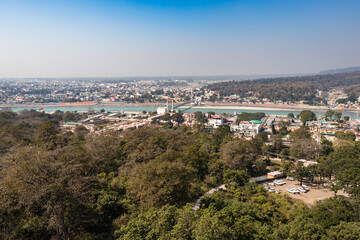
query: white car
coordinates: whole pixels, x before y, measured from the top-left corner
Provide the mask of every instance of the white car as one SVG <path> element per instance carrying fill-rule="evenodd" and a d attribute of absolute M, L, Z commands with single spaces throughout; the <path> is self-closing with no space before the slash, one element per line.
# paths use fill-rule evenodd
<path fill-rule="evenodd" d="M 275 192 L 275 189 L 273 188 L 271 188 L 267 190 L 271 193 Z"/>
<path fill-rule="evenodd" d="M 263 184 L 263 185 L 265 189 L 269 189 L 269 186 L 267 184 Z"/>
<path fill-rule="evenodd" d="M 308 191 L 302 187 L 300 187 L 297 189 L 301 192 L 306 193 Z"/>
<path fill-rule="evenodd" d="M 293 195 L 294 194 L 300 194 L 300 193 L 296 188 L 292 188 Z"/>
<path fill-rule="evenodd" d="M 294 178 L 290 176 L 289 177 L 288 175 L 286 179 L 292 181 L 294 181 Z"/>
<path fill-rule="evenodd" d="M 282 185 L 286 184 L 286 182 L 282 180 L 276 180 L 275 179 L 274 184 L 278 185 Z"/>
<path fill-rule="evenodd" d="M 274 193 L 280 194 L 282 192 L 278 189 L 274 191 L 276 192 Z"/>
<path fill-rule="evenodd" d="M 295 194 L 299 194 L 300 193 L 297 189 L 293 188 L 287 188 L 286 190 L 290 193 Z"/>
<path fill-rule="evenodd" d="M 271 186 L 275 186 L 276 185 L 272 182 L 271 182 L 267 185 Z"/>

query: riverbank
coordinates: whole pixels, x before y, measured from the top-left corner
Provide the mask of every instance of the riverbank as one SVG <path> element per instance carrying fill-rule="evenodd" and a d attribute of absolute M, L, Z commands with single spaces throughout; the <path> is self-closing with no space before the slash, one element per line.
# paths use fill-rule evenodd
<path fill-rule="evenodd" d="M 213 104 L 209 105 L 202 105 L 198 106 L 190 105 L 184 105 L 179 108 L 182 109 L 190 108 L 195 109 L 222 109 L 241 110 L 272 111 L 298 111 L 305 110 L 322 111 L 326 111 L 330 109 L 335 110 L 348 111 L 352 111 L 359 112 L 360 110 L 360 109 L 354 109 L 350 108 L 342 109 L 335 108 L 321 107 L 302 106 L 282 105 L 266 105 L 262 104 L 244 105 L 246 104 L 240 105 L 241 104 L 235 105 L 228 105 Z"/>
<path fill-rule="evenodd" d="M 54 112 L 58 110 L 63 111 L 71 111 L 86 112 L 90 110 L 99 111 L 103 109 L 107 112 L 129 112 L 156 111 L 159 106 L 165 107 L 167 104 L 160 104 L 162 105 L 154 104 L 149 105 L 143 104 L 121 104 L 114 104 L 100 105 L 96 105 L 84 106 L 75 105 L 69 106 L 57 105 L 53 106 L 43 105 L 31 105 L 27 107 L 22 105 L 24 107 L 17 106 L 8 108 L 15 112 L 20 112 L 20 111 L 33 109 L 39 111 L 44 111 L 48 113 Z M 232 105 L 209 105 L 193 106 L 187 105 L 189 106 L 182 106 L 178 108 L 175 108 L 175 110 L 180 110 L 187 113 L 190 113 L 198 111 L 207 112 L 212 111 L 216 114 L 220 114 L 225 113 L 233 114 L 235 112 L 239 113 L 244 112 L 263 112 L 267 115 L 273 115 L 282 116 L 291 113 L 295 115 L 299 114 L 305 108 L 265 107 L 258 106 Z M 343 116 L 348 116 L 352 119 L 360 119 L 360 111 L 354 111 L 342 109 Z M 311 109 L 317 116 L 322 115 L 328 110 L 326 109 Z"/>
<path fill-rule="evenodd" d="M 234 107 L 252 107 L 262 108 L 270 110 L 270 108 L 277 110 L 285 109 L 286 110 L 293 109 L 298 111 L 301 110 L 330 110 L 328 109 L 335 110 L 356 111 L 360 111 L 360 105 L 359 108 L 331 108 L 327 106 L 315 106 L 305 105 L 285 104 L 261 104 L 241 103 L 222 103 L 204 102 L 202 106 L 206 106 L 206 108 L 211 107 L 220 107 L 224 110 L 224 107 L 229 107 L 234 110 Z"/>
<path fill-rule="evenodd" d="M 252 104 L 230 103 L 218 103 L 206 102 L 200 106 L 196 105 L 180 105 L 184 102 L 178 102 L 175 104 L 175 109 L 184 110 L 189 109 L 202 111 L 211 109 L 215 110 L 238 111 L 267 111 L 290 112 L 300 112 L 303 110 L 311 110 L 315 112 L 325 112 L 330 109 L 335 110 L 340 110 L 344 112 L 353 112 L 359 115 L 360 111 L 360 108 L 346 108 L 342 109 L 336 108 L 331 108 L 323 106 L 294 105 L 274 104 Z M 77 111 L 99 110 L 103 108 L 110 111 L 124 110 L 139 111 L 145 110 L 150 111 L 156 111 L 157 107 L 162 107 L 166 106 L 166 103 L 161 103 L 157 102 L 151 103 L 134 103 L 114 102 L 112 103 L 94 103 L 87 105 L 81 105 L 69 104 L 65 105 L 55 104 L 22 104 L 4 105 L 0 105 L 0 109 L 9 108 L 15 110 L 28 109 L 32 109 L 49 111 L 50 108 L 53 111 L 59 110 L 66 111 Z"/>
<path fill-rule="evenodd" d="M 189 108 L 202 110 L 200 109 L 217 109 L 236 110 L 246 110 L 265 111 L 292 111 L 290 110 L 297 111 L 305 109 L 303 108 L 298 108 L 272 107 L 251 106 L 229 105 L 204 105 L 198 106 L 184 105 L 185 106 L 181 106 L 180 109 L 184 109 Z M 316 110 L 320 110 L 322 109 L 318 109 Z"/>
<path fill-rule="evenodd" d="M 238 103 L 223 103 L 225 102 L 218 103 L 208 102 L 204 102 L 201 106 L 187 105 L 183 105 L 178 109 L 184 109 L 192 107 L 194 109 L 210 109 L 208 108 L 217 109 L 247 110 L 282 111 L 286 111 L 317 110 L 326 110 L 330 109 L 334 110 L 351 111 L 360 111 L 360 107 L 358 108 L 346 108 L 342 109 L 338 108 L 330 108 L 326 106 L 313 106 L 305 105 L 271 104 L 260 104 Z M 0 105 L 0 108 L 33 108 L 35 109 L 52 107 L 57 107 L 60 109 L 64 107 L 85 107 L 89 108 L 98 107 L 138 107 L 151 107 L 156 108 L 162 106 L 166 106 L 166 102 L 142 103 L 135 103 L 115 102 L 101 103 L 91 102 L 91 104 L 85 104 L 81 105 L 71 104 L 62 105 L 58 104 L 16 104 Z M 184 104 L 184 102 L 178 102 L 174 105 L 179 105 Z"/>
<path fill-rule="evenodd" d="M 86 107 L 94 107 L 103 106 L 124 107 L 153 107 L 164 106 L 167 104 L 165 103 L 158 103 L 160 102 L 152 103 L 127 103 L 119 102 L 105 103 L 101 103 L 91 102 L 91 104 L 83 104 L 79 105 L 73 104 L 70 103 L 65 105 L 55 104 L 45 104 L 41 103 L 27 104 L 7 104 L 1 105 L 0 103 L 0 108 L 37 108 L 56 107 L 60 107 L 58 108 L 65 107 L 79 107 L 77 106 Z"/>

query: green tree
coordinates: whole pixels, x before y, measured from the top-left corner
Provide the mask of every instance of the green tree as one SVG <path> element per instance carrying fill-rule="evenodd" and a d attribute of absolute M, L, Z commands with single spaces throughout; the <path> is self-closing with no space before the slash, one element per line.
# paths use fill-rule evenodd
<path fill-rule="evenodd" d="M 19 209 L 24 209 L 28 217 L 36 218 L 40 214 L 45 228 L 54 238 L 61 239 L 73 239 L 77 234 L 96 221 L 88 210 L 88 204 L 92 203 L 91 193 L 93 178 L 87 174 L 89 168 L 79 161 L 87 162 L 84 157 L 80 158 L 81 153 L 72 149 L 61 150 L 46 152 L 42 152 L 35 148 L 22 148 L 18 153 L 12 156 L 12 164 L 5 169 L 6 173 L 0 184 L 0 190 L 2 193 L 0 199 L 0 211 L 14 214 L 8 211 Z M 5 206 L 13 206 L 12 209 Z"/>
<path fill-rule="evenodd" d="M 336 138 L 350 141 L 355 141 L 356 137 L 356 135 L 352 132 L 347 132 L 339 131 L 335 133 L 335 136 Z"/>
<path fill-rule="evenodd" d="M 237 123 L 238 123 L 242 121 L 259 120 L 260 120 L 265 117 L 265 113 L 261 112 L 251 113 L 243 112 L 240 114 L 239 113 L 237 119 Z"/>
<path fill-rule="evenodd" d="M 186 163 L 189 166 L 196 170 L 196 173 L 198 177 L 202 180 L 203 180 L 208 172 L 208 166 L 210 161 L 210 157 L 206 152 L 202 151 L 201 147 L 203 147 L 198 143 L 194 143 L 194 144 L 184 147 L 182 154 L 182 161 Z"/>
<path fill-rule="evenodd" d="M 57 123 L 51 121 L 47 121 L 42 124 L 39 127 L 35 135 L 35 137 L 38 143 L 39 143 L 46 147 L 45 148 L 49 149 L 53 149 L 56 145 L 57 136 L 60 132 L 59 128 Z"/>
<path fill-rule="evenodd" d="M 236 170 L 228 169 L 224 172 L 224 176 L 223 178 L 225 183 L 229 185 L 241 186 L 245 185 L 246 182 L 248 182 L 248 178 L 249 179 L 244 170 Z"/>
<path fill-rule="evenodd" d="M 307 127 L 304 126 L 302 127 L 298 129 L 297 129 L 290 134 L 290 138 L 294 140 L 299 139 L 309 139 L 311 138 L 311 134 Z"/>
<path fill-rule="evenodd" d="M 304 110 L 302 111 L 301 111 L 299 115 L 301 119 L 301 121 L 303 122 L 304 126 L 307 121 L 311 121 L 316 120 L 316 115 L 310 110 Z"/>
<path fill-rule="evenodd" d="M 257 146 L 253 141 L 240 140 L 236 140 L 228 143 L 224 145 L 221 149 L 222 154 L 221 156 L 221 160 L 227 168 L 238 170 L 244 170 L 250 175 L 254 174 L 253 170 L 253 166 L 256 160 L 261 153 L 261 146 Z"/>
<path fill-rule="evenodd" d="M 231 134 L 230 127 L 227 125 L 220 125 L 212 134 L 216 148 L 217 151 L 224 142 L 225 139 L 225 141 L 227 140 L 232 136 Z"/>
<path fill-rule="evenodd" d="M 210 116 L 216 115 L 215 114 L 215 112 L 213 111 L 209 111 L 206 113 Z"/>
<path fill-rule="evenodd" d="M 280 153 L 283 147 L 284 147 L 282 139 L 282 136 L 279 134 L 275 135 L 273 135 L 272 140 L 272 142 L 271 151 L 275 153 Z"/>
<path fill-rule="evenodd" d="M 178 162 L 152 161 L 148 163 L 139 164 L 136 169 L 134 169 L 130 176 L 129 182 L 130 186 L 130 191 L 136 200 L 138 200 L 143 208 L 149 208 L 153 206 L 158 207 L 168 204 L 177 205 L 182 205 L 191 199 L 190 190 L 190 186 L 194 179 L 194 174 L 195 172 L 193 168 L 185 166 L 182 162 Z"/>
<path fill-rule="evenodd" d="M 336 120 L 339 122 L 340 122 L 342 114 L 342 111 L 338 110 L 339 111 L 335 111 L 334 115 Z"/>
<path fill-rule="evenodd" d="M 295 177 L 300 181 L 300 185 L 303 185 L 303 182 L 304 178 L 308 176 L 309 174 L 308 168 L 304 166 L 302 166 L 304 165 L 300 162 L 299 161 L 295 169 L 296 170 L 295 173 Z"/>
<path fill-rule="evenodd" d="M 115 231 L 115 238 L 119 240 L 124 239 L 170 239 L 170 232 L 174 226 L 177 220 L 179 214 L 176 207 L 168 205 L 166 205 L 159 209 L 152 208 L 145 212 L 139 214 L 135 217 L 125 224 L 121 225 L 120 229 Z"/>
<path fill-rule="evenodd" d="M 294 141 L 291 145 L 290 150 L 290 155 L 295 158 L 307 159 L 308 160 L 313 160 L 320 155 L 320 146 L 315 143 L 314 140 L 310 139 L 299 139 Z"/>
<path fill-rule="evenodd" d="M 74 131 L 76 135 L 82 136 L 82 137 L 89 133 L 89 131 L 85 126 L 81 125 L 78 125 L 76 126 Z"/>
<path fill-rule="evenodd" d="M 184 122 L 183 113 L 179 111 L 177 112 L 174 114 L 173 114 L 171 118 L 176 122 L 179 123 L 179 124 Z"/>
<path fill-rule="evenodd" d="M 328 119 L 332 119 L 335 113 L 335 111 L 334 111 L 330 109 L 325 112 L 325 117 Z"/>
<path fill-rule="evenodd" d="M 321 140 L 321 150 L 322 154 L 326 156 L 330 154 L 330 153 L 334 151 L 333 144 L 333 143 L 325 138 Z"/>
<path fill-rule="evenodd" d="M 268 141 L 268 133 L 264 132 L 260 132 L 256 137 L 256 138 L 261 139 L 262 142 L 264 143 Z"/>
<path fill-rule="evenodd" d="M 351 240 L 356 240 L 359 238 L 360 234 L 360 223 L 358 222 L 341 222 L 339 225 L 333 226 L 328 229 L 326 233 L 326 236 L 324 236 L 324 239 L 328 239 Z"/>
<path fill-rule="evenodd" d="M 196 111 L 195 113 L 194 111 L 195 118 L 197 122 L 201 124 L 202 123 L 207 123 L 208 120 L 202 112 L 198 111 Z"/>

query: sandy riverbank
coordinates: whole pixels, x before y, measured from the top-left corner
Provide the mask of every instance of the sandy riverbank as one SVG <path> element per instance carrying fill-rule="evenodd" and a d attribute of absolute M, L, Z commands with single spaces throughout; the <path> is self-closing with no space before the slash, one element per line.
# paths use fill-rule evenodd
<path fill-rule="evenodd" d="M 115 103 L 99 103 L 83 104 L 79 105 L 71 104 L 66 105 L 52 104 L 7 104 L 1 105 L 0 103 L 0 108 L 36 108 L 55 107 L 90 107 L 101 106 L 126 107 L 151 107 L 164 106 L 167 104 L 165 103 L 157 103 L 159 102 L 153 103 L 126 103 L 119 102 Z"/>
<path fill-rule="evenodd" d="M 185 108 L 183 109 L 187 108 L 192 107 L 192 109 L 218 109 L 237 110 L 249 110 L 268 111 L 300 111 L 306 108 L 295 108 L 277 107 L 273 107 L 253 106 L 249 106 L 241 105 L 243 106 L 237 105 L 207 105 L 195 106 L 185 105 L 180 108 Z M 317 108 L 316 110 L 323 110 L 318 108 Z"/>
<path fill-rule="evenodd" d="M 329 109 L 329 107 L 325 106 L 314 106 L 304 105 L 284 104 L 261 104 L 241 103 L 218 103 L 208 102 L 204 102 L 203 105 L 216 106 L 235 106 L 254 107 L 263 107 L 267 109 L 269 108 L 284 109 L 321 109 L 319 110 L 325 109 Z"/>
<path fill-rule="evenodd" d="M 183 109 L 192 107 L 192 109 L 215 109 L 238 110 L 246 110 L 269 111 L 299 111 L 308 109 L 309 110 L 325 111 L 331 108 L 323 106 L 294 105 L 274 104 L 252 104 L 230 103 L 219 103 L 205 102 L 199 106 L 188 105 L 184 105 L 179 108 Z M 52 104 L 22 104 L 0 105 L 0 108 L 35 108 L 58 107 L 60 108 L 65 107 L 123 107 L 153 107 L 166 106 L 166 103 L 161 103 L 157 102 L 151 103 L 128 103 L 120 102 L 98 103 L 93 102 L 93 103 L 86 105 L 80 105 L 70 104 L 66 105 Z M 332 109 L 335 110 L 340 110 L 347 111 L 360 112 L 360 107 L 359 109 L 353 108 L 346 108 L 344 109 Z M 178 102 L 173 105 L 177 106 L 183 104 L 182 102 Z"/>
<path fill-rule="evenodd" d="M 330 109 L 335 110 L 350 111 L 359 112 L 360 108 L 356 109 L 357 108 L 346 108 L 342 109 L 336 108 L 331 108 L 324 106 L 318 106 L 300 105 L 296 105 L 274 104 L 252 104 L 230 103 L 218 103 L 206 102 L 199 106 L 192 106 L 193 109 L 220 109 L 243 110 L 260 110 L 267 111 L 265 110 L 272 111 L 291 111 L 312 110 L 325 111 Z M 180 108 L 186 108 L 191 107 L 191 105 L 184 105 Z"/>
<path fill-rule="evenodd" d="M 218 109 L 237 110 L 248 110 L 267 111 L 291 111 L 291 110 L 295 111 L 299 111 L 300 109 L 282 108 L 261 107 L 257 107 L 237 106 L 217 106 L 209 105 L 205 105 L 203 106 L 193 106 L 192 109 L 200 109 L 198 110 L 205 109 Z M 188 105 L 185 105 L 180 108 L 180 109 L 184 108 L 188 108 L 192 106 Z"/>

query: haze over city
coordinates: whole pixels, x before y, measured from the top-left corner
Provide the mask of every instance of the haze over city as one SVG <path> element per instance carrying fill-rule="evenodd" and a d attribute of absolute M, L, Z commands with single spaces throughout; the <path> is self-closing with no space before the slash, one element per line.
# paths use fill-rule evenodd
<path fill-rule="evenodd" d="M 29 1 L 0 1 L 0 78 L 39 77 L 93 77 L 203 75 L 262 74 L 290 74 L 313 73 L 328 69 L 356 66 L 360 66 L 360 1 L 234 1 L 230 0 L 220 1 L 215 0 L 205 1 L 167 1 L 163 0 L 151 1 L 136 0 L 132 1 Z"/>

